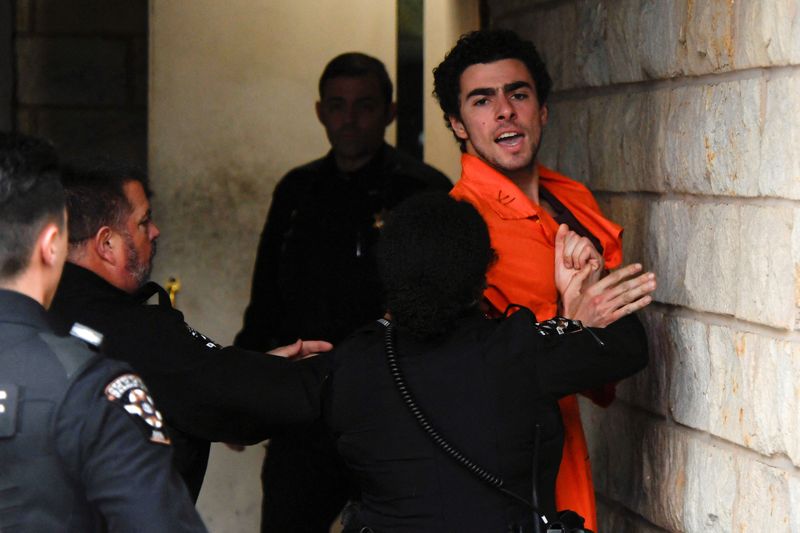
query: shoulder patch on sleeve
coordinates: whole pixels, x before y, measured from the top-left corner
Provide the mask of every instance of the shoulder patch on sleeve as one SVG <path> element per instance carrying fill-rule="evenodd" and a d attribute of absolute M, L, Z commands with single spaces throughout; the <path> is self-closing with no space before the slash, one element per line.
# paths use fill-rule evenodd
<path fill-rule="evenodd" d="M 128 373 L 118 376 L 107 385 L 104 391 L 105 396 L 110 402 L 118 404 L 129 414 L 136 419 L 137 423 L 143 430 L 151 442 L 168 445 L 172 442 L 166 434 L 162 415 L 156 408 L 154 402 L 141 378 L 137 375 Z"/>

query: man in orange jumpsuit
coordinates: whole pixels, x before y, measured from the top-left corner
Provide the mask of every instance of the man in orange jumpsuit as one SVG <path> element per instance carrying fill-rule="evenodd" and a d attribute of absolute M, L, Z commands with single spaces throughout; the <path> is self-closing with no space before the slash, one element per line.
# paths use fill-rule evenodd
<path fill-rule="evenodd" d="M 563 294 L 570 279 L 585 267 L 593 269 L 583 285 L 585 291 L 599 280 L 606 268 L 617 268 L 622 262 L 621 227 L 603 217 L 593 196 L 584 186 L 537 163 L 536 158 L 548 112 L 545 103 L 551 84 L 546 68 L 533 45 L 508 30 L 476 31 L 462 37 L 434 72 L 435 92 L 448 124 L 462 148 L 462 176 L 451 192 L 454 197 L 470 201 L 486 220 L 498 259 L 488 273 L 484 296 L 495 312 L 502 313 L 512 304 L 524 305 L 534 312 L 538 320 L 550 319 L 559 312 L 559 294 Z M 565 429 L 565 445 L 556 488 L 558 509 L 571 509 L 583 516 L 589 529 L 596 530 L 596 512 L 590 465 L 576 397 L 571 395 L 560 402 Z M 636 279 L 642 291 L 631 297 L 619 297 L 623 288 L 603 291 L 593 303 L 603 317 L 597 326 L 639 309 L 651 301 L 648 295 L 656 287 L 653 274 L 643 274 Z M 555 276 L 555 239 L 560 224 L 567 224 L 571 231 L 564 245 L 563 259 L 567 275 Z M 599 404 L 608 405 L 614 398 L 613 384 L 588 395 Z M 639 265 L 628 267 L 638 272 Z"/>

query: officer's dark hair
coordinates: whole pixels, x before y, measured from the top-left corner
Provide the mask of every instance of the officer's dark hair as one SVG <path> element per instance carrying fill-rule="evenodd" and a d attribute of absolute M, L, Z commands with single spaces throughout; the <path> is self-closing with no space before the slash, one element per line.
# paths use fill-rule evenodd
<path fill-rule="evenodd" d="M 133 210 L 126 197 L 124 189 L 125 184 L 132 181 L 141 183 L 148 198 L 151 196 L 147 175 L 138 167 L 125 163 L 104 159 L 80 162 L 66 166 L 62 172 L 62 182 L 66 192 L 70 246 L 74 247 L 95 236 L 104 225 L 118 230 L 123 227 L 126 219 Z"/>
<path fill-rule="evenodd" d="M 544 105 L 548 98 L 552 83 L 546 67 L 532 42 L 522 39 L 515 33 L 509 30 L 495 29 L 497 30 L 479 30 L 462 35 L 453 48 L 447 54 L 442 62 L 433 70 L 434 80 L 434 89 L 433 94 L 437 99 L 444 114 L 444 119 L 447 127 L 452 129 L 449 119 L 450 115 L 461 120 L 459 104 L 460 78 L 464 71 L 473 64 L 488 63 L 506 59 L 516 59 L 525 64 L 533 79 L 539 104 Z M 465 151 L 465 142 L 456 136 L 456 140 L 461 144 L 461 150 Z"/>
<path fill-rule="evenodd" d="M 59 178 L 57 153 L 51 144 L 44 140 L 24 135 L 0 132 L 0 280 L 12 279 L 27 268 L 36 239 L 47 224 L 54 223 L 63 230 L 65 225 L 64 217 L 65 197 Z"/>
<path fill-rule="evenodd" d="M 478 306 L 485 284 L 487 270 L 494 258 L 487 227 L 481 216 L 471 204 L 455 200 L 442 191 L 418 194 L 406 200 L 393 210 L 383 228 L 377 251 L 378 267 L 385 291 L 388 310 L 400 331 L 407 331 L 416 338 L 433 340 L 450 331 L 458 318 Z"/>
<path fill-rule="evenodd" d="M 359 52 L 348 52 L 333 58 L 325 67 L 319 81 L 319 91 L 320 99 L 324 98 L 323 91 L 325 82 L 331 79 L 339 77 L 359 77 L 374 76 L 379 83 L 386 107 L 392 102 L 393 86 L 385 66 L 379 59 Z"/>

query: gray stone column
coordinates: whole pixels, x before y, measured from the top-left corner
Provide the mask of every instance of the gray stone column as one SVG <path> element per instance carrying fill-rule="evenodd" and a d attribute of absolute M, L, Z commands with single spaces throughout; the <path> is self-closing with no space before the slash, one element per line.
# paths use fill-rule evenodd
<path fill-rule="evenodd" d="M 571 0 L 542 2 L 491 0 L 492 26 L 511 28 L 537 43 L 555 81 L 542 161 L 590 185 L 609 216 L 625 226 L 625 261 L 641 261 L 660 275 L 655 304 L 644 315 L 651 337 L 651 364 L 643 374 L 619 386 L 617 403 L 605 410 L 583 403 L 595 475 L 602 532 L 683 531 L 800 531 L 800 257 L 800 0 Z"/>

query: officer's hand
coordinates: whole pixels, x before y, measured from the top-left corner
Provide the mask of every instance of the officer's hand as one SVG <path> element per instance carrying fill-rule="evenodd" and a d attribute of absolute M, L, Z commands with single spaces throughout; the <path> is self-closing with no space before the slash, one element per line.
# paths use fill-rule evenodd
<path fill-rule="evenodd" d="M 576 275 L 563 295 L 565 316 L 579 320 L 586 326 L 602 328 L 624 316 L 644 308 L 652 301 L 651 293 L 656 289 L 656 277 L 652 272 L 640 273 L 643 267 L 639 264 L 633 264 L 619 269 L 584 290 L 582 286 L 589 274 L 588 265 Z"/>
<path fill-rule="evenodd" d="M 330 343 L 325 341 L 317 340 L 304 341 L 299 339 L 293 343 L 294 344 L 278 347 L 266 353 L 292 359 L 304 359 L 308 357 L 312 357 L 319 353 L 330 351 L 334 346 Z"/>

